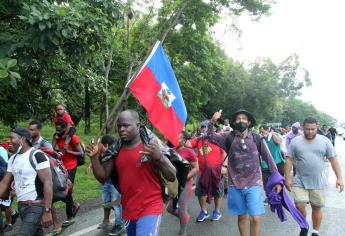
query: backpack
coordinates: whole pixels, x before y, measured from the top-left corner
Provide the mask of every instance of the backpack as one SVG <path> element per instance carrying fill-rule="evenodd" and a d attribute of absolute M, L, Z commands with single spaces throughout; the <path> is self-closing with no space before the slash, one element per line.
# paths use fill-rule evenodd
<path fill-rule="evenodd" d="M 263 138 L 262 136 L 254 132 L 251 132 L 252 135 L 257 147 L 257 151 L 258 149 L 260 160 L 261 158 L 261 142 Z M 230 132 L 228 136 L 225 144 L 227 149 L 228 150 L 229 150 L 233 142 L 235 137 L 235 133 L 233 132 L 234 131 Z"/>
<path fill-rule="evenodd" d="M 187 181 L 187 176 L 191 166 L 189 162 L 183 158 L 173 149 L 165 147 L 161 147 L 162 149 L 162 154 L 167 157 L 176 169 L 176 180 L 173 182 L 168 181 L 163 178 L 160 173 L 156 173 L 158 176 L 160 181 L 162 192 L 162 197 L 164 202 L 179 195 L 182 192 Z M 117 139 L 107 150 L 101 158 L 101 163 L 116 159 L 121 148 L 122 144 L 121 139 Z M 156 136 L 148 129 L 144 126 L 140 126 L 140 136 L 144 145 L 156 138 Z M 109 175 L 115 188 L 120 192 L 119 183 L 119 177 L 116 169 Z"/>
<path fill-rule="evenodd" d="M 85 145 L 82 143 L 80 143 L 80 144 L 82 151 L 82 156 L 78 156 L 77 159 L 77 166 L 81 166 L 85 164 L 86 152 L 85 153 L 86 148 L 85 150 Z"/>
<path fill-rule="evenodd" d="M 68 172 L 60 160 L 47 156 L 45 153 L 40 150 L 34 148 L 34 149 L 30 151 L 29 158 L 30 163 L 34 170 L 36 171 L 35 164 L 33 160 L 33 154 L 37 151 L 44 153 L 48 158 L 50 165 L 50 169 L 52 174 L 53 192 L 53 202 L 54 202 L 65 199 L 67 195 L 71 190 L 72 189 L 70 181 L 68 181 Z"/>
<path fill-rule="evenodd" d="M 0 156 L 0 181 L 1 181 L 5 174 L 7 170 L 7 163 L 1 155 Z"/>

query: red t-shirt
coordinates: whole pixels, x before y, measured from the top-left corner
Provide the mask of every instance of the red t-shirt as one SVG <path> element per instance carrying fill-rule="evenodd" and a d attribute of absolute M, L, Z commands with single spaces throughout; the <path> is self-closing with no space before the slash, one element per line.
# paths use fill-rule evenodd
<path fill-rule="evenodd" d="M 62 161 L 67 170 L 71 170 L 75 168 L 77 165 L 77 157 L 68 153 L 65 152 L 63 156 L 62 157 Z M 71 139 L 71 141 L 68 146 L 68 150 L 74 151 L 76 150 L 72 147 L 78 145 L 80 142 L 79 137 L 75 134 L 74 134 Z M 63 149 L 65 141 L 65 138 L 59 138 L 57 141 L 57 143 L 59 150 Z M 73 144 L 75 145 L 72 145 Z"/>
<path fill-rule="evenodd" d="M 193 150 L 189 148 L 184 147 L 182 148 L 177 150 L 177 151 L 181 157 L 182 157 L 186 160 L 191 163 L 197 161 L 196 155 Z"/>
<path fill-rule="evenodd" d="M 223 151 L 221 148 L 205 139 L 204 142 L 204 147 L 206 154 L 206 158 L 208 166 L 221 166 L 222 164 Z M 200 140 L 196 137 L 197 138 L 193 138 L 190 142 L 192 146 L 192 147 L 197 149 L 197 155 L 199 166 L 199 171 L 202 172 L 204 167 L 204 158 L 203 154 L 202 141 Z"/>
<path fill-rule="evenodd" d="M 156 214 L 162 214 L 163 210 L 163 204 L 160 181 L 156 174 L 152 170 L 150 162 L 141 163 L 140 160 L 142 155 L 138 152 L 144 150 L 144 145 L 141 144 L 136 147 L 131 149 L 121 148 L 121 149 L 115 163 L 119 176 L 119 186 L 121 190 L 121 201 L 123 208 L 123 218 L 126 220 L 134 221 L 145 215 Z"/>
<path fill-rule="evenodd" d="M 74 126 L 74 122 L 72 120 L 70 115 L 66 112 L 64 112 L 62 116 L 61 114 L 61 116 L 56 114 L 54 117 L 54 124 L 56 125 L 59 119 L 63 120 L 68 124 L 72 126 Z"/>

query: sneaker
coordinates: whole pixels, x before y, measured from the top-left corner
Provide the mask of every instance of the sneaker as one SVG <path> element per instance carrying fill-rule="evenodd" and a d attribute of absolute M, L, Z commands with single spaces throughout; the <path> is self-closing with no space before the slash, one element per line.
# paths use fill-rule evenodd
<path fill-rule="evenodd" d="M 317 233 L 312 233 L 311 236 L 319 236 L 319 234 Z"/>
<path fill-rule="evenodd" d="M 3 232 L 8 232 L 12 230 L 13 228 L 14 227 L 10 224 L 5 224 L 3 228 Z"/>
<path fill-rule="evenodd" d="M 100 229 L 107 229 L 109 225 L 110 224 L 106 223 L 102 222 L 103 223 L 98 224 L 97 228 Z"/>
<path fill-rule="evenodd" d="M 222 215 L 220 211 L 215 211 L 217 210 L 213 211 L 213 215 L 212 216 L 211 221 L 216 221 L 221 220 L 219 219 L 223 216 Z"/>
<path fill-rule="evenodd" d="M 114 225 L 114 226 L 111 230 L 108 235 L 110 236 L 114 236 L 119 235 L 125 231 L 126 229 L 124 225 Z"/>
<path fill-rule="evenodd" d="M 299 236 L 308 236 L 308 229 L 301 229 Z"/>
<path fill-rule="evenodd" d="M 208 212 L 201 211 L 198 217 L 197 218 L 196 222 L 202 222 L 206 219 L 210 217 L 209 216 Z"/>

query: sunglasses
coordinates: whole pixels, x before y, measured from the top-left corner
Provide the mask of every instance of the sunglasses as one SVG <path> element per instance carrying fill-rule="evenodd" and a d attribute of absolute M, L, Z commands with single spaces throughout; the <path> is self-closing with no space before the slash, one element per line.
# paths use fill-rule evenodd
<path fill-rule="evenodd" d="M 240 141 L 240 145 L 242 150 L 244 151 L 248 149 L 248 148 L 246 144 L 244 139 L 242 138 Z"/>

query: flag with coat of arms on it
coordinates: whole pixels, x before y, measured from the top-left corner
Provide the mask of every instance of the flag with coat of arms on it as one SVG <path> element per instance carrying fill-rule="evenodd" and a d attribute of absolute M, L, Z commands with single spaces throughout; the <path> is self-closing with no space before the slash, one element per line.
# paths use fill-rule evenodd
<path fill-rule="evenodd" d="M 149 56 L 133 81 L 129 86 L 132 93 L 146 110 L 148 113 L 148 117 L 153 126 L 159 131 L 172 143 L 176 146 L 178 145 L 179 136 L 184 128 L 187 118 L 187 112 L 179 86 L 169 61 L 160 42 L 157 42 L 151 52 Z"/>

